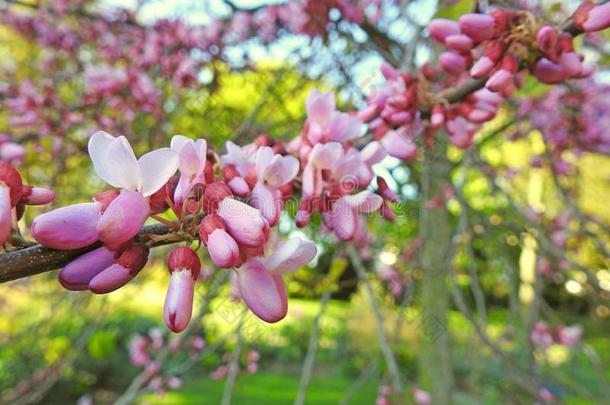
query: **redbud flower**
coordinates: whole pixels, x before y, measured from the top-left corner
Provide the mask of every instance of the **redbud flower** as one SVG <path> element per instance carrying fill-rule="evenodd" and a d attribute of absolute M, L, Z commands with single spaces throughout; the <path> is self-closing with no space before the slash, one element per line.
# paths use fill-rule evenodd
<path fill-rule="evenodd" d="M 457 75 L 464 71 L 469 63 L 469 59 L 465 56 L 461 54 L 455 52 L 449 51 L 451 52 L 443 52 L 439 58 L 439 62 L 444 71 L 448 73 L 453 75 Z"/>
<path fill-rule="evenodd" d="M 557 30 L 553 27 L 546 25 L 538 29 L 536 36 L 536 41 L 539 48 L 544 53 L 548 56 L 552 57 L 554 56 L 558 38 Z"/>
<path fill-rule="evenodd" d="M 610 27 L 610 4 L 606 3 L 599 5 L 595 5 L 589 2 L 586 2 L 581 5 L 574 14 L 574 24 L 578 27 L 588 32 L 599 31 Z"/>
<path fill-rule="evenodd" d="M 44 188 L 39 187 L 35 187 L 24 185 L 20 202 L 29 205 L 44 205 L 49 203 L 55 199 L 55 193 L 51 190 Z"/>
<path fill-rule="evenodd" d="M 183 247 L 179 247 L 171 252 L 168 261 L 168 265 L 171 276 L 171 280 L 169 285 L 164 307 L 164 320 L 168 328 L 174 332 L 178 333 L 183 331 L 187 327 L 192 315 L 192 311 L 195 281 L 196 281 L 201 267 L 201 263 L 199 258 L 195 252 L 189 248 Z"/>
<path fill-rule="evenodd" d="M 174 193 L 174 202 L 176 206 L 180 207 L 191 191 L 192 187 L 196 184 L 205 184 L 204 172 L 206 164 L 207 142 L 203 139 L 193 140 L 181 135 L 174 135 L 171 140 L 171 149 L 178 154 L 178 167 L 180 171 L 180 177 Z"/>
<path fill-rule="evenodd" d="M 518 63 L 515 57 L 510 54 L 506 54 L 503 58 L 501 64 L 499 68 L 489 79 L 486 83 L 486 88 L 494 92 L 500 92 L 507 88 L 513 81 L 513 78 L 518 68 Z"/>
<path fill-rule="evenodd" d="M 124 136 L 116 138 L 105 132 L 101 131 L 96 133 L 90 138 L 88 147 L 90 156 L 97 175 L 113 186 L 125 190 L 112 202 L 103 214 L 98 227 L 100 239 L 110 247 L 115 249 L 131 239 L 139 232 L 150 211 L 149 203 L 147 198 L 160 189 L 176 171 L 178 164 L 178 154 L 167 147 L 144 154 L 138 161 L 129 143 Z"/>
<path fill-rule="evenodd" d="M 398 128 L 400 129 L 390 131 L 385 135 L 381 141 L 382 144 L 390 155 L 400 159 L 409 160 L 415 159 L 417 156 L 417 146 L 410 137 L 406 135 L 404 127 Z"/>
<path fill-rule="evenodd" d="M 554 63 L 547 59 L 542 58 L 535 64 L 533 70 L 533 74 L 540 82 L 548 84 L 557 84 L 563 82 L 568 76 L 561 65 Z"/>
<path fill-rule="evenodd" d="M 65 250 L 70 249 L 77 249 L 90 245 L 98 240 L 97 226 L 100 219 L 100 203 L 82 203 L 59 208 L 43 214 L 35 218 L 31 227 L 32 235 L 36 241 L 50 248 Z"/>
<path fill-rule="evenodd" d="M 256 160 L 256 168 L 258 181 L 252 192 L 251 203 L 253 207 L 258 209 L 266 219 L 270 226 L 274 226 L 279 220 L 281 212 L 281 196 L 279 188 L 290 182 L 298 173 L 300 164 L 298 160 L 291 156 L 284 157 L 278 154 L 274 154 L 271 148 L 266 146 L 258 149 Z"/>
<path fill-rule="evenodd" d="M 106 248 L 102 247 L 85 254 L 72 261 L 60 271 L 58 278 L 63 287 L 69 290 L 78 291 L 89 289 L 89 282 L 102 271 L 108 267 L 113 263 L 114 253 Z"/>
<path fill-rule="evenodd" d="M 496 25 L 494 17 L 484 14 L 464 14 L 459 19 L 459 25 L 461 32 L 470 37 L 473 41 L 480 42 L 494 38 L 496 34 Z"/>
<path fill-rule="evenodd" d="M 461 33 L 459 25 L 457 22 L 452 20 L 439 18 L 440 19 L 434 19 L 429 23 L 428 28 L 431 37 L 437 41 L 441 43 L 445 43 L 445 39 L 449 36 L 456 35 L 460 35 Z"/>
<path fill-rule="evenodd" d="M 237 270 L 238 282 L 240 293 L 246 304 L 255 315 L 266 322 L 273 323 L 278 322 L 286 316 L 288 307 L 286 287 L 282 278 L 282 273 L 295 271 L 313 259 L 317 251 L 316 245 L 309 241 L 304 241 L 298 238 L 294 238 L 282 243 L 271 256 L 262 259 L 252 258 Z"/>
<path fill-rule="evenodd" d="M 364 213 L 370 213 L 379 210 L 383 202 L 382 197 L 367 190 L 357 194 L 345 196 L 336 201 L 333 207 L 330 219 L 333 230 L 339 239 L 344 240 L 351 240 L 358 231 L 359 221 L 359 214 Z"/>
<path fill-rule="evenodd" d="M 23 189 L 22 180 L 20 174 L 11 165 L 6 162 L 0 161 L 0 246 L 5 242 L 9 235 L 12 227 L 12 208 L 21 200 Z"/>
<path fill-rule="evenodd" d="M 90 290 L 97 294 L 105 294 L 116 290 L 123 286 L 137 275 L 145 265 L 148 260 L 149 249 L 146 245 L 140 244 L 132 244 L 116 254 L 112 264 L 102 271 L 92 279 L 89 284 Z"/>
<path fill-rule="evenodd" d="M 229 268 L 234 267 L 240 264 L 240 255 L 239 248 L 235 240 L 226 232 L 226 228 L 224 222 L 220 216 L 216 214 L 209 214 L 201 221 L 199 233 L 201 239 L 208 248 L 209 253 L 212 260 L 218 267 L 225 268 Z"/>

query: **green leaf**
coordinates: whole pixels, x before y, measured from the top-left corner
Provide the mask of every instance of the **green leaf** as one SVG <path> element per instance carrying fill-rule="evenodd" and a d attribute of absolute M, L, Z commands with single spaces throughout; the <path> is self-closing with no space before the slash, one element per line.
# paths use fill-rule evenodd
<path fill-rule="evenodd" d="M 453 20 L 457 20 L 461 15 L 469 13 L 474 12 L 476 3 L 475 0 L 458 0 L 453 6 L 447 7 L 440 7 L 433 18 L 444 18 Z"/>

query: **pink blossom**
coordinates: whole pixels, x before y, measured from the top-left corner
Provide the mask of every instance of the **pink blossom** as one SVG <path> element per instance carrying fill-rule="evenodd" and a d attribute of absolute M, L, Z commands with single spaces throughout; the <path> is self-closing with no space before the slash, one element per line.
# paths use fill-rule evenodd
<path fill-rule="evenodd" d="M 201 263 L 199 258 L 195 252 L 189 248 L 181 247 L 172 251 L 168 260 L 168 265 L 171 275 L 171 280 L 169 285 L 164 308 L 164 318 L 166 326 L 174 332 L 178 333 L 183 331 L 188 325 L 191 319 L 194 293 L 194 285 L 199 273 L 201 267 Z"/>
<path fill-rule="evenodd" d="M 204 172 L 206 164 L 207 142 L 203 139 L 193 140 L 181 135 L 175 135 L 171 141 L 171 149 L 177 153 L 179 158 L 178 163 L 178 167 L 180 171 L 180 177 L 174 193 L 174 202 L 179 208 L 188 196 L 192 188 L 196 184 L 206 184 L 205 179 Z"/>

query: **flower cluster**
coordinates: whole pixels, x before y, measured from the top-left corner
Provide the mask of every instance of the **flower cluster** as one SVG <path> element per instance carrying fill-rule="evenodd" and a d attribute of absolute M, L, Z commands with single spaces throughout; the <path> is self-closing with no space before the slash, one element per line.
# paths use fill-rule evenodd
<path fill-rule="evenodd" d="M 588 77 L 593 73 L 593 68 L 582 63 L 583 56 L 575 52 L 572 35 L 555 27 L 540 24 L 527 12 L 498 9 L 486 14 L 467 14 L 460 17 L 459 21 L 436 19 L 429 24 L 429 33 L 432 38 L 446 46 L 448 50 L 440 55 L 438 68 L 425 64 L 417 74 L 403 73 L 386 64 L 380 69 L 386 82 L 369 95 L 367 107 L 358 114 L 368 125 L 376 140 L 380 141 L 391 155 L 401 159 L 410 160 L 417 157 L 417 137 L 423 134 L 426 142 L 431 142 L 433 130 L 444 127 L 451 142 L 457 147 L 468 148 L 481 125 L 494 118 L 502 102 L 512 95 L 515 88 L 522 86 L 527 68 L 542 83 L 557 84 L 572 78 L 577 79 Z M 593 7 L 583 5 L 573 16 L 574 26 L 578 29 L 590 32 L 607 28 L 610 24 L 608 5 Z M 482 80 L 485 85 L 453 103 L 445 98 L 450 87 L 465 84 L 467 80 Z"/>
<path fill-rule="evenodd" d="M 543 348 L 547 348 L 553 344 L 564 345 L 562 346 L 571 347 L 579 344 L 583 330 L 582 326 L 578 325 L 567 326 L 559 325 L 553 328 L 548 325 L 545 321 L 538 321 L 531 332 L 530 339 L 534 344 Z"/>
<path fill-rule="evenodd" d="M 245 361 L 246 365 L 245 370 L 248 374 L 255 374 L 258 370 L 258 365 L 260 358 L 260 354 L 255 350 L 249 350 L 245 355 Z M 214 380 L 218 380 L 223 379 L 228 375 L 230 367 L 228 364 L 231 361 L 232 353 L 226 353 L 223 359 L 227 364 L 218 367 L 217 369 L 210 373 L 210 378 Z M 238 362 L 239 365 L 242 362 Z"/>
<path fill-rule="evenodd" d="M 301 134 L 287 145 L 274 142 L 267 136 L 259 136 L 253 143 L 240 147 L 228 141 L 226 153 L 220 156 L 210 151 L 204 139 L 195 140 L 179 135 L 173 137 L 169 146 L 144 154 L 138 160 L 125 136 L 115 137 L 105 132 L 97 132 L 90 138 L 88 148 L 95 172 L 113 188 L 94 195 L 92 201 L 59 208 L 39 216 L 32 222 L 32 234 L 38 242 L 48 247 L 62 250 L 98 246 L 65 266 L 58 277 L 62 285 L 69 290 L 89 290 L 98 294 L 109 293 L 125 285 L 141 271 L 148 261 L 150 249 L 158 243 L 186 241 L 186 246 L 176 247 L 168 256 L 168 266 L 171 276 L 164 309 L 164 320 L 169 329 L 176 332 L 184 331 L 191 319 L 194 293 L 201 269 L 201 261 L 196 249 L 189 247 L 193 241 L 201 241 L 215 266 L 235 270 L 239 295 L 253 312 L 264 321 L 277 322 L 286 316 L 288 306 L 283 274 L 295 271 L 312 260 L 318 252 L 314 243 L 294 238 L 275 244 L 270 240 L 271 229 L 277 225 L 288 199 L 299 192 L 301 200 L 295 221 L 298 226 L 306 226 L 314 213 L 321 213 L 325 230 L 342 240 L 352 240 L 356 245 L 364 247 L 371 241 L 360 214 L 378 211 L 386 218 L 393 219 L 391 205 L 398 197 L 382 178 L 377 178 L 377 192 L 366 189 L 374 182 L 373 166 L 387 155 L 380 142 L 370 142 L 361 151 L 353 145 L 363 137 L 363 125 L 357 116 L 337 111 L 333 93 L 323 94 L 314 89 L 307 100 L 308 119 Z M 144 237 L 140 233 L 149 217 L 164 222 L 168 228 L 168 234 Z M 177 220 L 172 222 L 157 215 L 170 209 Z"/>

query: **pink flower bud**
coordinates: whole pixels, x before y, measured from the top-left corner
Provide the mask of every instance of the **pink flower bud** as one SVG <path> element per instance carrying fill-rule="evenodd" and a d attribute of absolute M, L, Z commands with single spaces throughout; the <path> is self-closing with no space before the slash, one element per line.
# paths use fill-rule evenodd
<path fill-rule="evenodd" d="M 230 235 L 239 243 L 247 247 L 257 247 L 261 246 L 266 242 L 269 232 L 269 225 L 262 215 L 260 211 L 240 201 L 230 198 L 224 198 L 218 205 L 218 213 L 224 221 Z"/>
<path fill-rule="evenodd" d="M 505 54 L 502 60 L 501 64 L 499 68 L 490 78 L 486 83 L 486 88 L 494 92 L 501 92 L 513 83 L 513 78 L 518 68 L 518 63 L 514 56 L 510 54 Z"/>
<path fill-rule="evenodd" d="M 171 273 L 171 278 L 166 297 L 164 308 L 164 320 L 168 328 L 174 332 L 178 333 L 183 331 L 187 327 L 192 315 L 192 311 L 194 291 L 194 285 L 200 271 L 201 264 L 198 255 L 192 250 L 186 247 L 182 247 L 174 250 L 170 255 L 168 262 L 168 266 Z"/>
<path fill-rule="evenodd" d="M 265 322 L 274 323 L 279 321 L 286 316 L 288 307 L 287 298 L 286 287 L 280 275 L 272 275 L 263 265 L 259 260 L 254 259 L 247 262 L 245 266 L 237 270 L 237 274 L 240 293 L 246 304 L 254 314 Z"/>
<path fill-rule="evenodd" d="M 212 183 L 207 186 L 203 195 L 203 209 L 208 213 L 217 213 L 219 203 L 225 199 L 233 196 L 233 195 L 229 187 L 225 182 L 221 181 L 217 181 Z"/>
<path fill-rule="evenodd" d="M 470 51 L 473 47 L 473 43 L 472 39 L 468 36 L 462 34 L 458 35 L 451 35 L 445 38 L 445 43 L 448 48 L 460 52 L 466 52 Z"/>
<path fill-rule="evenodd" d="M 582 62 L 580 56 L 574 52 L 565 52 L 561 54 L 559 62 L 563 70 L 568 76 L 573 77 L 578 77 L 583 69 Z"/>
<path fill-rule="evenodd" d="M 205 217 L 200 225 L 200 238 L 205 243 L 208 248 L 209 253 L 212 260 L 216 265 L 222 268 L 231 268 L 240 264 L 240 255 L 239 248 L 236 242 L 226 231 L 224 222 L 220 216 L 216 214 L 210 214 Z"/>
<path fill-rule="evenodd" d="M 533 74 L 540 82 L 548 84 L 557 84 L 562 82 L 567 79 L 567 74 L 563 69 L 561 65 L 556 64 L 547 59 L 544 58 L 537 61 L 533 69 Z"/>
<path fill-rule="evenodd" d="M 142 269 L 148 260 L 149 249 L 146 245 L 140 244 L 132 244 L 125 248 L 114 260 L 112 264 L 97 275 L 89 282 L 89 289 L 96 294 L 105 294 L 117 290 L 135 277 Z"/>
<path fill-rule="evenodd" d="M 583 29 L 588 32 L 599 31 L 610 27 L 610 3 L 605 3 L 591 8 L 587 15 L 586 19 L 582 24 Z"/>
<path fill-rule="evenodd" d="M 371 121 L 378 116 L 379 112 L 379 107 L 378 109 L 377 105 L 371 104 L 362 110 L 358 112 L 357 116 L 362 122 L 367 123 Z"/>
<path fill-rule="evenodd" d="M 248 184 L 244 178 L 240 177 L 235 177 L 227 182 L 227 183 L 231 190 L 234 194 L 240 197 L 246 197 L 250 193 L 250 189 Z"/>
<path fill-rule="evenodd" d="M 19 201 L 21 197 L 23 190 L 22 178 L 18 171 L 14 168 L 8 163 L 0 160 L 0 183 L 5 185 L 9 188 L 11 206 L 15 206 Z"/>
<path fill-rule="evenodd" d="M 55 197 L 55 193 L 48 189 L 37 187 L 27 186 L 23 186 L 23 190 L 20 202 L 29 205 L 44 205 L 50 203 Z"/>
<path fill-rule="evenodd" d="M 82 203 L 59 208 L 43 214 L 34 219 L 31 229 L 34 239 L 38 242 L 48 247 L 61 250 L 76 249 L 90 245 L 98 240 L 97 226 L 100 219 L 99 203 Z"/>
<path fill-rule="evenodd" d="M 458 75 L 466 69 L 468 63 L 468 59 L 464 56 L 455 52 L 443 52 L 439 58 L 439 62 L 444 71 L 450 74 L 454 75 Z"/>
<path fill-rule="evenodd" d="M 147 199 L 139 192 L 126 190 L 122 190 L 119 196 L 112 201 L 104 213 L 101 217 L 97 227 L 99 238 L 104 244 L 112 250 L 116 250 L 136 236 L 141 229 L 150 212 L 150 207 Z"/>
<path fill-rule="evenodd" d="M 85 254 L 72 261 L 60 271 L 58 279 L 61 285 L 68 290 L 80 291 L 89 289 L 89 282 L 102 271 L 113 264 L 114 252 L 102 247 Z"/>
<path fill-rule="evenodd" d="M 492 16 L 484 14 L 464 14 L 459 19 L 459 26 L 462 33 L 470 37 L 474 42 L 480 42 L 494 38 L 496 34 L 495 20 Z"/>
<path fill-rule="evenodd" d="M 299 209 L 296 214 L 295 217 L 295 222 L 297 226 L 297 227 L 301 228 L 307 225 L 311 220 L 311 214 L 310 212 L 305 210 Z"/>
<path fill-rule="evenodd" d="M 478 79 L 482 78 L 490 74 L 496 64 L 496 63 L 489 58 L 485 56 L 483 56 L 473 65 L 470 71 L 470 74 L 473 78 Z"/>
<path fill-rule="evenodd" d="M 553 27 L 546 25 L 537 30 L 536 41 L 537 45 L 542 52 L 549 56 L 553 57 L 554 56 L 558 38 L 557 30 Z"/>
<path fill-rule="evenodd" d="M 12 208 L 10 198 L 10 191 L 8 187 L 4 184 L 0 183 L 0 247 L 4 244 L 10 233 L 12 228 Z"/>
<path fill-rule="evenodd" d="M 444 43 L 447 37 L 453 35 L 457 35 L 461 34 L 460 28 L 458 23 L 452 20 L 438 18 L 440 19 L 434 19 L 429 23 L 428 28 L 431 37 L 440 43 Z"/>

